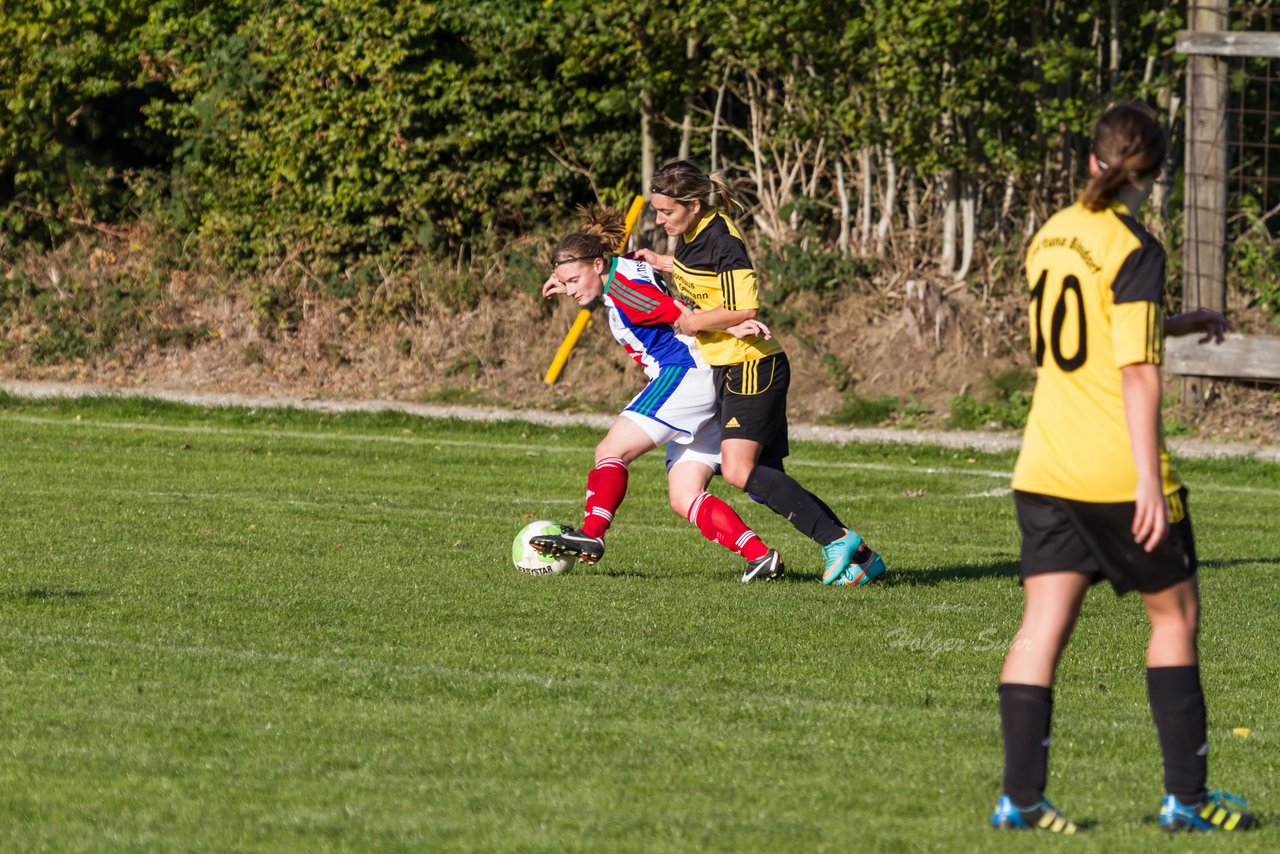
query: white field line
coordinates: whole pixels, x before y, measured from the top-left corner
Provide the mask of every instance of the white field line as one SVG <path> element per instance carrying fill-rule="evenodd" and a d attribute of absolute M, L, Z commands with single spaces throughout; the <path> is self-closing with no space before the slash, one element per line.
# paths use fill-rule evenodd
<path fill-rule="evenodd" d="M 439 446 L 481 447 L 524 452 L 531 457 L 545 453 L 579 453 L 588 449 L 584 446 L 566 445 L 531 446 L 527 444 L 481 442 L 473 440 L 435 439 L 404 435 L 393 435 L 265 429 L 257 428 L 228 428 L 205 425 L 179 425 L 102 421 L 83 419 L 75 420 L 4 414 L 0 414 L 0 421 L 38 426 L 56 426 L 137 432 L 149 432 L 203 435 L 225 437 L 280 438 L 326 442 L 384 443 L 426 447 Z"/>
<path fill-rule="evenodd" d="M 544 453 L 587 453 L 590 447 L 569 444 L 536 446 L 469 439 L 455 439 L 394 435 L 220 427 L 205 425 L 174 425 L 126 422 L 63 419 L 0 413 L 0 421 L 41 426 L 56 426 L 142 432 L 207 435 L 232 438 L 242 436 L 356 443 L 391 443 L 411 446 L 477 448 L 520 452 L 535 458 Z M 1012 477 L 1012 471 L 961 468 L 952 466 L 910 466 L 879 463 L 828 461 L 823 462 L 788 458 L 788 467 L 861 470 L 898 474 L 969 476 L 1006 480 Z M 1280 497 L 1280 489 L 1261 487 L 1227 486 L 1208 483 L 1196 483 L 1193 492 L 1228 493 Z M 1009 493 L 1000 489 L 951 498 L 1003 497 Z"/>
<path fill-rule="evenodd" d="M 209 645 L 163 644 L 139 641 L 3 631 L 0 636 L 10 642 L 26 643 L 35 646 L 62 646 L 160 655 L 183 658 L 205 658 L 224 661 L 239 661 L 323 670 L 358 677 L 389 672 L 475 682 L 515 683 L 550 690 L 581 688 L 619 693 L 638 692 L 665 697 L 681 693 L 697 698 L 710 696 L 732 698 L 736 704 L 748 699 L 769 706 L 811 706 L 819 708 L 847 708 L 847 703 L 793 694 L 745 693 L 735 689 L 713 690 L 704 685 L 678 685 L 658 682 L 648 686 L 634 680 L 615 680 L 576 676 L 549 676 L 521 670 L 479 670 L 424 663 L 401 663 L 369 658 L 313 656 Z"/>
<path fill-rule="evenodd" d="M 208 407 L 236 407 L 254 409 L 292 409 L 327 412 L 400 412 L 427 418 L 478 422 L 513 421 L 549 426 L 587 426 L 606 428 L 616 419 L 613 415 L 573 414 L 485 407 L 420 404 L 382 400 L 326 400 L 311 398 L 258 396 L 226 393 L 188 392 L 148 387 L 126 388 L 73 383 L 0 380 L 0 390 L 13 395 L 33 399 L 103 397 L 159 400 Z M 926 431 L 883 428 L 851 428 L 793 424 L 791 434 L 794 438 L 835 444 L 854 443 L 883 443 L 909 445 L 927 445 L 994 452 L 1019 448 L 1020 437 L 1013 434 L 997 434 L 968 431 Z M 1170 438 L 1169 447 L 1179 456 L 1194 458 L 1250 457 L 1262 461 L 1280 462 L 1280 432 L 1266 445 L 1209 442 L 1201 439 Z"/>
<path fill-rule="evenodd" d="M 431 509 L 379 502 L 323 501 L 267 497 L 257 494 L 141 490 L 105 487 L 92 489 L 91 493 L 98 496 L 215 502 L 221 503 L 230 502 L 261 506 L 296 507 L 309 509 L 348 512 L 361 510 L 418 516 L 429 518 L 454 516 L 457 512 L 450 508 Z M 70 495 L 83 496 L 90 490 L 78 484 L 62 489 L 40 488 L 25 488 L 8 492 L 34 497 L 53 498 L 64 498 Z M 581 507 L 583 500 L 574 498 L 513 498 L 506 501 L 507 505 L 569 505 Z"/>
<path fill-rule="evenodd" d="M 1011 495 L 1013 491 L 1011 487 L 1000 487 L 981 492 L 962 495 L 957 497 L 963 499 L 990 498 L 1002 498 Z"/>
<path fill-rule="evenodd" d="M 603 693 L 665 698 L 677 697 L 702 703 L 713 702 L 722 707 L 752 705 L 764 708 L 803 708 L 847 712 L 851 707 L 849 700 L 807 696 L 797 691 L 772 692 L 726 687 L 720 690 L 706 683 L 691 684 L 598 678 L 587 676 L 554 676 L 523 670 L 484 670 L 425 663 L 390 662 L 384 659 L 316 656 L 199 644 L 170 644 L 71 635 L 33 634 L 3 629 L 0 637 L 11 643 L 23 643 L 37 647 L 66 647 L 162 656 L 244 662 L 319 670 L 353 679 L 388 673 L 474 683 L 520 685 L 548 691 L 583 688 Z M 884 654 L 940 658 L 953 654 L 974 655 L 990 654 L 995 662 L 1007 649 L 996 637 L 958 638 L 955 648 L 937 643 L 941 638 L 904 638 L 896 647 L 890 644 Z M 973 706 L 937 704 L 924 712 L 926 718 L 935 715 L 982 722 L 991 717 L 986 709 Z M 1149 718 L 1136 713 L 1132 718 L 1110 722 L 1112 729 L 1149 729 Z M 862 698 L 853 705 L 857 708 L 902 714 L 902 707 Z"/>
<path fill-rule="evenodd" d="M 354 679 L 376 674 L 391 673 L 472 683 L 520 685 L 542 690 L 589 689 L 595 692 L 665 698 L 674 697 L 726 707 L 752 704 L 764 708 L 801 708 L 847 712 L 851 707 L 901 715 L 902 707 L 862 697 L 851 706 L 850 700 L 809 696 L 790 690 L 779 693 L 730 687 L 718 689 L 706 683 L 693 684 L 598 678 L 587 676 L 554 676 L 523 670 L 484 670 L 425 663 L 392 662 L 382 659 L 301 655 L 203 644 L 167 644 L 71 635 L 31 634 L 7 629 L 0 632 L 0 639 L 40 647 L 67 647 L 148 654 L 182 658 L 197 658 L 225 662 L 233 661 L 314 669 Z M 926 631 L 918 636 L 899 635 L 886 644 L 883 656 L 906 655 L 916 662 L 927 656 L 937 661 L 952 655 L 976 656 L 987 655 L 997 662 L 1007 649 L 1001 638 L 980 634 L 969 637 L 936 637 Z M 924 717 L 943 716 L 955 720 L 988 721 L 991 714 L 983 707 L 937 704 L 923 711 Z M 1143 713 L 1108 722 L 1109 728 L 1130 731 L 1149 730 L 1151 720 Z"/>

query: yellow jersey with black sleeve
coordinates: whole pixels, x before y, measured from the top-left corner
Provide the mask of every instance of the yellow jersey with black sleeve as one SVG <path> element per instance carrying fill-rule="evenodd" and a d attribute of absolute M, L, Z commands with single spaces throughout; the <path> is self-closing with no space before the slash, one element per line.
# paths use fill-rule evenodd
<path fill-rule="evenodd" d="M 1037 366 L 1035 392 L 1013 478 L 1013 489 L 1084 502 L 1118 503 L 1135 501 L 1137 481 L 1122 393 L 1121 367 L 1138 363 L 1161 364 L 1163 357 L 1163 302 L 1166 255 L 1158 241 L 1120 204 L 1095 212 L 1078 203 L 1053 215 L 1034 237 L 1027 252 L 1026 273 L 1030 296 L 1030 342 Z M 1173 496 L 1180 488 L 1161 435 L 1159 449 L 1164 494 Z"/>
<path fill-rule="evenodd" d="M 758 309 L 760 304 L 755 272 L 737 227 L 721 212 L 711 211 L 677 242 L 672 273 L 675 289 L 686 305 L 701 310 L 720 308 L 731 310 Z M 712 366 L 738 364 L 783 352 L 777 341 L 754 335 L 739 339 L 724 331 L 709 330 L 696 334 L 699 348 L 705 360 Z"/>

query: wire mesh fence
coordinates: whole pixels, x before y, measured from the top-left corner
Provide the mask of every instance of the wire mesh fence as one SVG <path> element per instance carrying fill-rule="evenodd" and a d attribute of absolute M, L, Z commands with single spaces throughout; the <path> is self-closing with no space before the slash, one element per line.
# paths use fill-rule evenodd
<path fill-rule="evenodd" d="M 1277 80 L 1277 58 L 1270 56 L 1246 56 L 1229 59 L 1227 119 L 1231 142 L 1229 154 L 1229 215 L 1234 219 L 1251 214 L 1275 233 L 1280 226 L 1280 118 L 1276 115 L 1280 104 L 1280 95 L 1274 91 Z M 1280 39 L 1280 8 L 1233 9 L 1230 19 L 1231 29 L 1237 31 L 1273 33 Z"/>
<path fill-rule="evenodd" d="M 1187 296 L 1208 307 L 1221 308 L 1227 286 L 1254 291 L 1277 291 L 1277 238 L 1280 232 L 1280 92 L 1275 91 L 1280 60 L 1280 8 L 1273 4 L 1229 8 L 1227 3 L 1210 1 L 1188 4 L 1189 37 L 1179 47 L 1188 52 L 1185 190 L 1185 263 L 1188 282 Z"/>
<path fill-rule="evenodd" d="M 1183 220 L 1183 308 L 1228 309 L 1228 295 L 1242 296 L 1274 315 L 1280 315 L 1280 116 L 1276 115 L 1280 94 L 1275 93 L 1277 66 L 1280 60 L 1280 10 L 1274 2 L 1243 2 L 1239 0 L 1200 0 L 1188 3 L 1187 31 L 1179 33 L 1177 51 L 1186 56 L 1186 100 Z M 1280 379 L 1280 338 L 1263 334 L 1236 338 L 1198 363 L 1185 362 L 1174 370 L 1183 375 L 1183 401 L 1204 401 L 1209 389 L 1200 381 L 1203 376 Z"/>

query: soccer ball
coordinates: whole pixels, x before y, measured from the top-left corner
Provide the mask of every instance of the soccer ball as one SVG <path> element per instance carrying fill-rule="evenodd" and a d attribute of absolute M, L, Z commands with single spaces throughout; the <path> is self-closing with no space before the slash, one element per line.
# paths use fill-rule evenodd
<path fill-rule="evenodd" d="M 542 554 L 531 546 L 529 541 L 533 536 L 548 535 L 559 535 L 567 529 L 563 526 L 549 521 L 541 520 L 529 523 L 516 536 L 512 546 L 512 558 L 515 568 L 521 572 L 532 575 L 548 575 L 568 573 L 576 563 L 577 558 L 572 555 L 551 556 Z"/>

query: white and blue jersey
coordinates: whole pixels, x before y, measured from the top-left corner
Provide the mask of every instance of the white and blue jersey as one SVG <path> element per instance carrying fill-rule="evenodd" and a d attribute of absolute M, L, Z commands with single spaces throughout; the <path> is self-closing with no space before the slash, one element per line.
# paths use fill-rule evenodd
<path fill-rule="evenodd" d="M 681 445 L 696 445 L 701 451 L 698 458 L 714 456 L 716 460 L 704 460 L 714 467 L 719 461 L 719 429 L 715 420 L 716 400 L 713 372 L 703 359 L 694 338 L 676 332 L 671 324 L 681 315 L 680 304 L 662 285 L 649 264 L 616 256 L 610 267 L 602 300 L 607 312 L 611 332 L 632 358 L 643 367 L 650 382 L 628 405 L 622 414 L 640 426 L 658 446 L 672 441 Z M 668 446 L 669 464 L 672 460 L 672 448 Z"/>
<path fill-rule="evenodd" d="M 681 314 L 678 301 L 665 290 L 649 265 L 637 260 L 615 257 L 609 271 L 602 300 L 608 311 L 611 332 L 635 361 L 643 366 L 648 377 L 655 380 L 662 368 L 683 367 L 687 368 L 706 367 L 693 337 L 677 333 L 671 325 Z"/>

